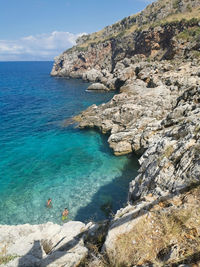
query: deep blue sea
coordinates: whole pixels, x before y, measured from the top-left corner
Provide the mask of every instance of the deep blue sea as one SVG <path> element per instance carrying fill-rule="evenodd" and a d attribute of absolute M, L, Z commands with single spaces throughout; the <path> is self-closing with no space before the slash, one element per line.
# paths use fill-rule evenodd
<path fill-rule="evenodd" d="M 50 221 L 58 224 L 62 223 L 61 212 L 66 206 L 69 210 L 69 220 L 79 220 L 84 221 L 104 219 L 110 211 L 114 212 L 126 202 L 129 182 L 136 176 L 138 167 L 137 159 L 133 157 L 115 157 L 107 145 L 107 137 L 93 130 L 80 130 L 71 125 L 64 128 L 63 121 L 85 109 L 92 104 L 98 104 L 109 101 L 114 93 L 93 93 L 85 91 L 88 85 L 80 80 L 73 80 L 51 77 L 50 73 L 53 62 L 0 62 L 0 224 L 22 224 L 27 223 L 36 224 Z M 52 199 L 53 208 L 46 208 L 45 204 L 48 198 Z"/>

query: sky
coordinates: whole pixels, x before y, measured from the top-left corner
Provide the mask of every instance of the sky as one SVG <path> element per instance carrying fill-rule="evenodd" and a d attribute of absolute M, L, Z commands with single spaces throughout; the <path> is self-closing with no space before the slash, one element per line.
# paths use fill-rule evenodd
<path fill-rule="evenodd" d="M 127 16 L 134 14 L 142 10 L 154 0 L 0 0 L 0 61 L 43 60 L 51 60 L 65 50 L 73 46 L 77 37 L 85 33 L 91 33 L 97 31 L 122 19 Z"/>

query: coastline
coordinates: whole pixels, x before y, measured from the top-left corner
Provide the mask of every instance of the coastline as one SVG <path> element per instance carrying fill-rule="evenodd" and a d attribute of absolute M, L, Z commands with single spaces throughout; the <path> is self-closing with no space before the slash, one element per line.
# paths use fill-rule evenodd
<path fill-rule="evenodd" d="M 198 182 L 195 178 L 199 168 L 194 162 L 198 145 L 198 132 L 199 118 L 196 114 L 199 110 L 197 85 L 191 85 L 192 82 L 199 83 L 198 69 L 189 62 L 181 64 L 178 68 L 174 69 L 166 63 L 170 71 L 165 71 L 166 78 L 158 72 L 154 75 L 154 80 L 161 76 L 162 80 L 171 78 L 176 84 L 179 79 L 181 89 L 176 89 L 175 85 L 170 85 L 171 90 L 165 86 L 160 85 L 155 88 L 145 87 L 144 81 L 137 77 L 132 87 L 130 83 L 121 88 L 121 93 L 114 96 L 110 103 L 90 107 L 79 115 L 79 127 L 84 128 L 97 127 L 104 133 L 111 133 L 109 140 L 117 140 L 117 150 L 121 146 L 123 155 L 125 144 L 129 142 L 130 138 L 136 138 L 134 142 L 132 140 L 131 151 L 135 146 L 139 155 L 145 151 L 140 159 L 140 175 L 130 184 L 129 193 L 129 202 L 128 206 L 119 210 L 111 222 L 104 222 L 101 246 L 112 259 L 118 236 L 128 232 L 153 212 L 152 207 L 164 211 L 164 206 L 169 204 L 162 204 L 170 201 L 173 210 L 178 208 L 177 204 L 183 205 L 181 201 L 185 193 L 180 192 L 180 189 L 185 189 L 187 185 L 195 184 L 198 189 Z M 6 247 L 6 255 L 15 255 L 14 250 L 18 256 L 9 262 L 8 267 L 16 266 L 21 262 L 45 267 L 48 261 L 49 266 L 59 266 L 68 261 L 70 266 L 74 259 L 71 259 L 71 249 L 78 264 L 90 253 L 90 249 L 85 245 L 88 241 L 89 231 L 95 244 L 99 237 L 99 229 L 103 225 L 89 223 L 88 225 L 78 222 L 71 222 L 60 226 L 51 224 L 32 226 L 0 226 L 0 232 L 4 233 L 2 250 Z M 192 171 L 183 179 L 172 178 L 178 172 L 183 172 L 189 152 L 190 159 L 188 170 Z M 120 138 L 113 139 L 112 135 L 117 135 L 115 122 L 119 125 L 115 115 L 113 120 L 113 114 L 117 115 L 120 111 L 121 129 L 125 134 L 120 134 Z M 155 122 L 154 116 L 160 116 L 155 102 L 165 109 L 160 111 L 165 117 Z M 129 133 L 129 128 L 124 129 L 125 125 L 131 125 L 131 129 L 139 134 Z M 176 165 L 179 158 L 178 168 L 173 173 L 171 167 Z M 72 235 L 67 240 L 65 231 L 69 231 Z M 189 134 L 182 134 L 183 125 Z M 146 112 L 154 115 L 147 120 Z M 135 123 L 126 121 L 134 117 Z M 51 248 L 50 252 L 45 252 L 46 246 Z M 37 250 L 42 251 L 39 255 L 35 254 Z M 139 110 L 144 113 L 131 113 Z M 187 106 L 187 115 L 184 111 Z M 76 231 L 76 225 L 80 225 Z M 23 241 L 24 247 L 20 246 Z M 148 63 L 144 68 L 149 67 Z M 195 107 L 192 103 L 197 103 Z M 64 242 L 59 243 L 60 239 Z M 18 235 L 22 237 L 19 240 Z M 20 251 L 16 250 L 18 246 Z"/>
<path fill-rule="evenodd" d="M 92 43 L 84 38 L 78 40 L 78 45 L 56 58 L 51 75 L 64 77 L 81 78 L 86 81 L 103 84 L 108 90 L 120 90 L 109 102 L 98 106 L 93 105 L 73 118 L 81 129 L 96 128 L 104 134 L 109 134 L 108 142 L 116 156 L 137 153 L 140 157 L 139 161 L 140 165 L 139 175 L 130 183 L 127 206 L 119 210 L 110 221 L 84 224 L 80 222 L 69 222 L 61 226 L 51 224 L 32 226 L 0 226 L 0 232 L 5 233 L 3 243 L 7 237 L 5 248 L 7 254 L 12 255 L 23 241 L 25 246 L 18 253 L 18 257 L 11 261 L 5 266 L 13 267 L 20 263 L 38 266 L 107 266 L 102 264 L 105 260 L 114 265 L 121 264 L 128 266 L 159 266 L 188 264 L 199 262 L 198 254 L 200 247 L 199 239 L 200 235 L 199 224 L 200 161 L 199 157 L 200 139 L 200 74 L 199 70 L 200 58 L 200 46 L 198 41 L 200 22 L 197 18 L 185 21 L 181 17 L 180 21 L 172 21 L 136 31 L 127 35 L 122 35 L 106 39 L 101 42 Z M 138 18 L 143 17 L 160 4 L 151 4 Z M 198 1 L 189 1 L 194 9 L 199 5 Z M 168 6 L 162 6 L 168 19 Z M 189 34 L 187 39 L 184 34 L 192 31 L 195 37 Z M 180 8 L 185 8 L 185 1 Z M 113 26 L 107 30 L 112 32 Z M 6 228 L 12 235 L 7 233 Z"/>

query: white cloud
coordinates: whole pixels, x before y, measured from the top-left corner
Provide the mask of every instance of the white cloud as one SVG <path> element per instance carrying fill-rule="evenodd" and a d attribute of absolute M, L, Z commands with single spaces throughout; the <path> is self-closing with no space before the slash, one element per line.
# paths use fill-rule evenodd
<path fill-rule="evenodd" d="M 0 61 L 19 60 L 53 60 L 53 58 L 68 48 L 72 47 L 77 42 L 75 42 L 77 38 L 83 34 L 75 34 L 67 32 L 61 32 L 55 31 L 49 34 L 41 34 L 33 36 L 32 35 L 21 38 L 17 40 L 10 41 L 6 40 L 0 40 Z"/>

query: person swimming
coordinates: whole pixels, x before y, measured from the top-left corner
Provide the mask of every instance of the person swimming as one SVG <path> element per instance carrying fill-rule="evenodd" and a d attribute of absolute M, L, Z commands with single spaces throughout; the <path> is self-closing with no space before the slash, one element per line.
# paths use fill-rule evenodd
<path fill-rule="evenodd" d="M 46 205 L 48 208 L 52 208 L 52 200 L 53 199 L 49 198 L 46 204 Z"/>
<path fill-rule="evenodd" d="M 66 220 L 69 212 L 67 208 L 66 207 L 62 213 L 62 221 Z"/>

